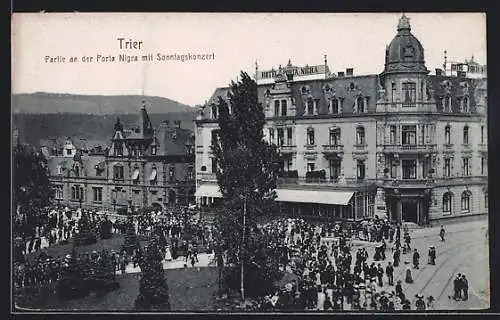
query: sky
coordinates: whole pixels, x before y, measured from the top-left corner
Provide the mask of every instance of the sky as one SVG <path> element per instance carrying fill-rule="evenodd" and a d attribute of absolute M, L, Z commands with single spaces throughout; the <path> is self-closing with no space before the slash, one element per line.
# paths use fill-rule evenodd
<path fill-rule="evenodd" d="M 323 64 L 326 53 L 330 70 L 336 73 L 352 66 L 355 75 L 380 73 L 384 68 L 385 48 L 395 36 L 400 13 L 14 13 L 12 20 L 12 93 L 42 92 L 109 95 L 136 94 L 166 97 L 188 105 L 202 104 L 209 99 L 216 87 L 226 86 L 239 75 L 240 69 L 254 76 L 256 61 L 260 71 L 286 64 L 290 58 L 293 65 L 299 66 Z M 486 64 L 486 13 L 417 13 L 405 12 L 410 19 L 412 32 L 424 46 L 426 65 L 429 70 L 442 67 L 445 49 L 449 60 L 464 61 L 474 55 L 474 61 Z M 206 61 L 155 61 L 158 54 L 207 54 L 214 58 Z M 142 42 L 140 49 L 120 49 L 119 38 Z M 127 63 L 118 61 L 120 54 L 139 57 L 139 61 Z M 96 61 L 98 55 L 115 57 L 115 62 Z M 153 54 L 154 61 L 146 62 L 140 61 L 142 55 Z M 84 56 L 93 58 L 92 62 L 82 62 Z M 66 62 L 57 62 L 57 57 L 64 57 Z M 75 57 L 76 61 L 70 62 L 70 57 Z"/>

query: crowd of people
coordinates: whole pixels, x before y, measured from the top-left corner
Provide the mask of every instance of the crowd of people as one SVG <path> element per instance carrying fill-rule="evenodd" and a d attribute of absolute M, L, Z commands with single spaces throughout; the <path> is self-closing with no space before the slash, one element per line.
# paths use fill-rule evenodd
<path fill-rule="evenodd" d="M 435 298 L 430 295 L 425 297 L 419 293 L 412 297 L 405 295 L 401 279 L 394 281 L 395 269 L 400 268 L 401 254 L 411 255 L 414 270 L 420 267 L 420 254 L 416 248 L 411 254 L 411 237 L 408 230 L 397 225 L 393 225 L 384 220 L 374 220 L 368 229 L 368 237 L 362 240 L 377 242 L 373 257 L 369 257 L 368 251 L 363 247 L 356 247 L 349 240 L 341 226 L 323 226 L 311 224 L 299 219 L 285 219 L 277 223 L 268 224 L 265 228 L 267 232 L 278 234 L 282 237 L 284 245 L 282 249 L 282 270 L 295 275 L 295 279 L 266 297 L 261 304 L 264 310 L 316 310 L 320 311 L 349 310 L 370 310 L 393 311 L 434 309 Z M 428 264 L 435 265 L 436 254 L 435 247 L 430 246 Z M 456 299 L 467 297 L 463 292 L 464 285 L 462 280 L 462 287 L 457 281 L 457 288 L 455 295 Z M 408 284 L 413 283 L 411 268 L 407 266 L 404 281 Z M 389 243 L 392 251 L 392 260 L 386 256 Z M 401 253 L 401 239 L 404 239 L 404 249 Z"/>

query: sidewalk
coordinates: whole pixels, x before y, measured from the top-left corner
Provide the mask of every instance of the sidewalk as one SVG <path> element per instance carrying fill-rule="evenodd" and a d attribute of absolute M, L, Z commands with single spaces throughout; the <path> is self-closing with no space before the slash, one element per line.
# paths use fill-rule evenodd
<path fill-rule="evenodd" d="M 190 261 L 185 262 L 185 256 L 181 256 L 176 259 L 169 261 L 163 261 L 163 269 L 180 269 L 184 268 L 185 263 L 187 265 L 186 268 L 192 268 Z M 211 263 L 214 257 L 214 254 L 209 254 L 203 253 L 198 255 L 198 262 L 194 264 L 195 268 L 203 267 L 207 267 L 212 265 Z M 141 272 L 141 271 L 138 265 L 135 269 L 133 266 L 133 263 L 129 263 L 126 268 L 126 273 L 137 273 Z M 116 272 L 119 274 L 122 272 Z"/>

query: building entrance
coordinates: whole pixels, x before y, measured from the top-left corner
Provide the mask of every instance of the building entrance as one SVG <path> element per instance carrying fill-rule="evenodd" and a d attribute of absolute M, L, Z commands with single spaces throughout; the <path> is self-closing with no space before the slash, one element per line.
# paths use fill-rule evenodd
<path fill-rule="evenodd" d="M 416 201 L 402 201 L 402 218 L 403 222 L 410 222 L 417 223 L 417 225 L 419 221 L 418 216 L 418 202 Z"/>

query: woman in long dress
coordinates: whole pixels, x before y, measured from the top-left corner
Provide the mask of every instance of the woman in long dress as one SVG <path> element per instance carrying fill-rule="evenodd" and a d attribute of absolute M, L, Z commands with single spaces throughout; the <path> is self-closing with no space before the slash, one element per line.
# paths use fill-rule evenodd
<path fill-rule="evenodd" d="M 166 246 L 165 253 L 165 259 L 166 261 L 170 261 L 172 260 L 171 249 L 170 251 L 170 246 Z"/>

